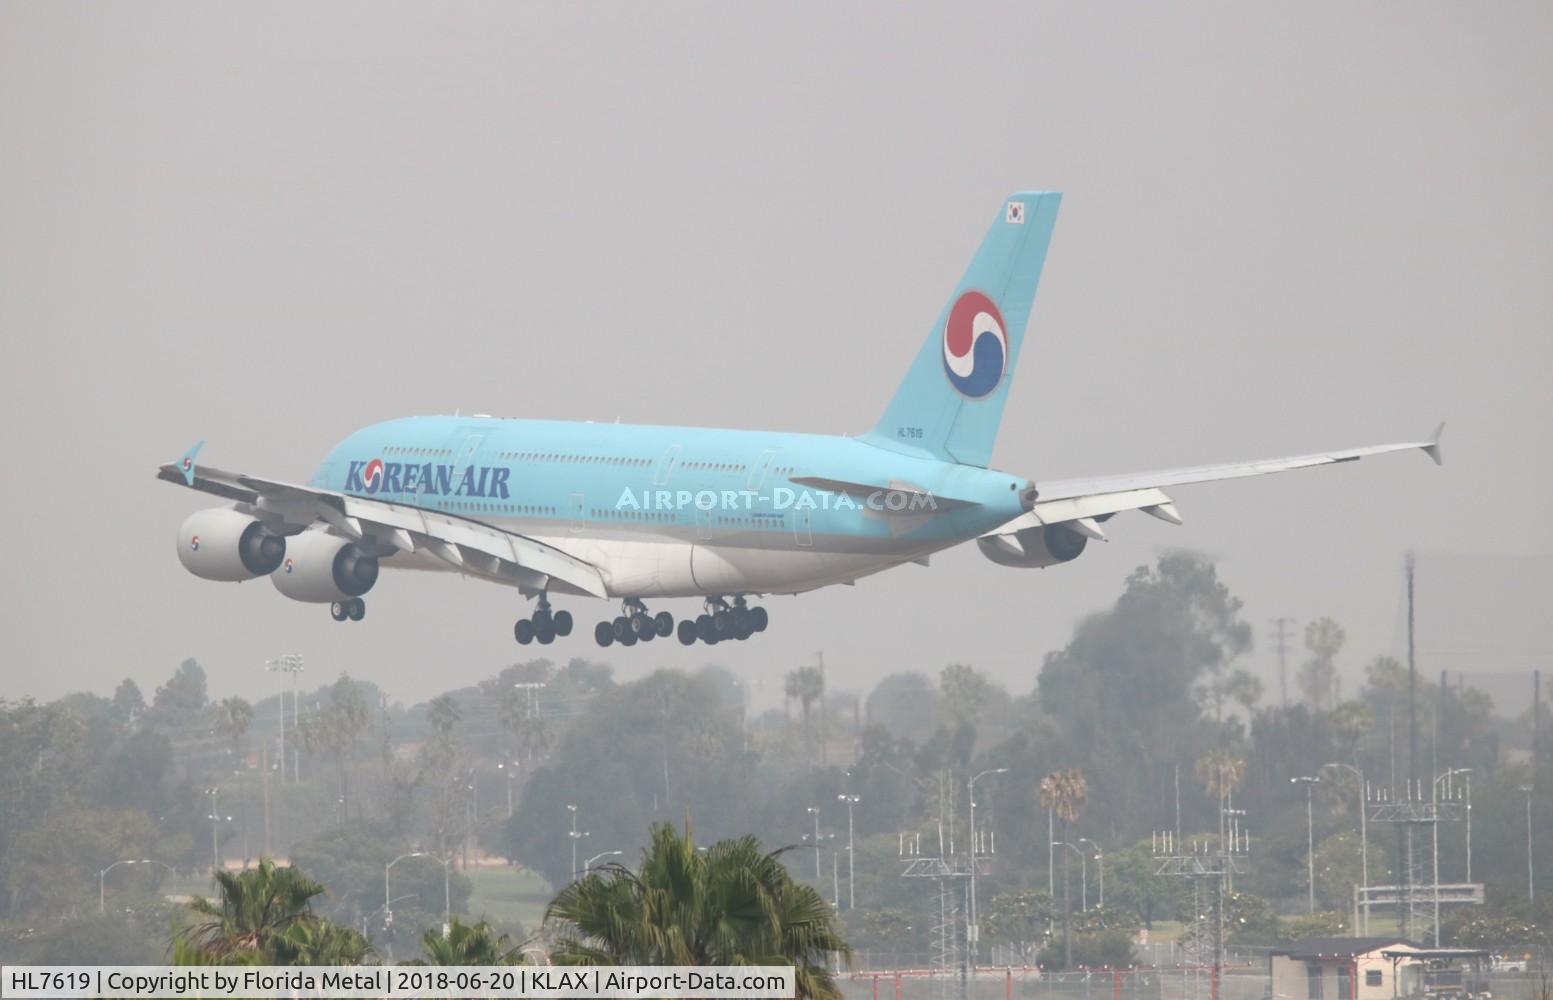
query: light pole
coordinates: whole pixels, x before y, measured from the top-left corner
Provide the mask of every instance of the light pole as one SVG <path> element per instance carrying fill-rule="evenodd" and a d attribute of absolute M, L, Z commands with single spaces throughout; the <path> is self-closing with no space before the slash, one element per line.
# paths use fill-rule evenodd
<path fill-rule="evenodd" d="M 806 807 L 808 813 L 813 817 L 814 831 L 814 845 L 815 875 L 816 883 L 820 883 L 821 879 L 820 834 L 819 830 L 820 818 L 820 812 L 819 807 Z"/>
<path fill-rule="evenodd" d="M 1322 766 L 1326 768 L 1342 768 L 1352 772 L 1356 776 L 1359 786 L 1359 803 L 1361 847 L 1361 878 L 1362 886 L 1367 888 L 1369 884 L 1367 856 L 1367 788 L 1362 771 L 1356 766 L 1340 762 L 1331 762 Z M 1362 933 L 1367 935 L 1369 931 L 1368 920 L 1370 908 L 1366 899 L 1361 913 L 1363 925 Z M 1469 834 L 1469 853 L 1470 851 L 1470 832 Z"/>
<path fill-rule="evenodd" d="M 1308 862 L 1308 904 L 1310 913 L 1315 914 L 1314 867 L 1313 817 L 1313 786 L 1319 782 L 1319 776 L 1299 776 L 1290 779 L 1292 783 L 1305 785 L 1307 793 L 1307 840 Z"/>
<path fill-rule="evenodd" d="M 209 797 L 211 810 L 207 818 L 211 821 L 212 841 L 213 871 L 218 871 L 222 868 L 219 853 L 219 822 L 225 821 L 230 823 L 232 819 L 231 815 L 222 816 L 217 809 L 217 795 L 220 789 L 216 787 L 205 788 L 205 792 Z"/>
<path fill-rule="evenodd" d="M 392 867 L 401 861 L 415 857 L 429 857 L 439 862 L 444 868 L 444 890 L 445 902 L 443 932 L 444 939 L 450 934 L 450 887 L 449 860 L 424 851 L 415 851 L 396 857 L 385 865 L 385 901 L 384 910 L 391 917 L 391 897 L 389 885 L 389 874 Z"/>
<path fill-rule="evenodd" d="M 517 760 L 510 762 L 501 762 L 497 764 L 498 770 L 503 772 L 506 778 L 506 813 L 509 820 L 513 815 L 513 783 L 516 779 L 520 764 Z"/>
<path fill-rule="evenodd" d="M 1055 843 L 1054 838 L 1054 807 L 1048 807 L 1048 897 L 1055 898 L 1054 873 L 1055 869 L 1054 852 Z"/>
<path fill-rule="evenodd" d="M 848 836 L 847 843 L 849 895 L 848 910 L 855 908 L 855 876 L 853 808 L 860 800 L 860 796 L 853 794 L 841 794 L 836 797 L 846 804 L 848 819 Z"/>
<path fill-rule="evenodd" d="M 1099 893 L 1098 906 L 1103 909 L 1104 901 L 1103 851 L 1097 843 L 1087 838 L 1078 838 L 1078 843 L 1090 845 L 1094 850 L 1094 856 L 1097 862 Z"/>
<path fill-rule="evenodd" d="M 299 719 L 297 684 L 297 675 L 304 670 L 303 657 L 299 654 L 285 654 L 277 659 L 266 661 L 266 669 L 284 674 L 290 674 L 293 697 L 292 720 L 294 729 Z M 285 783 L 286 760 L 284 740 L 285 719 L 284 702 L 284 677 L 280 693 L 281 724 L 280 745 L 279 743 L 281 783 Z M 299 782 L 299 749 L 294 749 L 295 758 L 293 773 L 293 782 Z"/>
<path fill-rule="evenodd" d="M 1535 900 L 1534 866 L 1533 861 L 1532 795 L 1534 786 L 1528 784 L 1521 786 L 1521 791 L 1525 794 L 1526 804 L 1526 839 L 1528 886 L 1528 900 Z"/>
<path fill-rule="evenodd" d="M 571 842 L 571 870 L 574 877 L 578 872 L 577 861 L 578 841 L 589 836 L 588 831 L 578 831 L 577 826 L 577 817 L 578 807 L 574 804 L 566 804 L 571 816 L 571 828 L 569 834 L 569 838 Z"/>
<path fill-rule="evenodd" d="M 610 856 L 618 856 L 624 853 L 618 850 L 608 851 L 597 854 L 587 859 L 584 863 L 584 870 L 591 870 L 595 861 L 603 857 Z"/>
<path fill-rule="evenodd" d="M 967 782 L 969 819 L 968 823 L 970 872 L 969 873 L 969 905 L 967 909 L 967 935 L 970 951 L 970 966 L 974 971 L 979 949 L 979 930 L 976 889 L 977 873 L 975 811 L 976 807 L 974 787 L 977 780 L 991 774 L 1003 774 L 1009 772 L 1007 767 L 998 767 L 984 770 L 970 777 Z"/>
<path fill-rule="evenodd" d="M 388 904 L 382 905 L 362 917 L 362 933 L 363 937 L 367 937 L 368 933 L 368 924 L 371 918 L 381 912 L 391 918 L 391 911 L 389 908 L 392 903 L 417 896 L 417 893 L 407 893 L 393 898 Z"/>
<path fill-rule="evenodd" d="M 1087 911 L 1087 856 L 1083 850 L 1073 843 L 1061 842 L 1056 842 L 1054 846 L 1066 847 L 1075 851 L 1080 856 L 1081 864 L 1081 907 L 1083 911 Z"/>
<path fill-rule="evenodd" d="M 174 872 L 169 864 L 152 859 L 125 859 L 114 862 L 99 872 L 99 893 L 100 913 L 105 913 L 105 876 L 116 867 L 141 864 L 159 865 L 167 870 L 170 874 Z"/>

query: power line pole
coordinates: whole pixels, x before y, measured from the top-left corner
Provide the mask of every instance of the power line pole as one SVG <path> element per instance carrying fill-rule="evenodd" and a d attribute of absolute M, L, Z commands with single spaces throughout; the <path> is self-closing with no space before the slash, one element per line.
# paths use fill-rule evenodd
<path fill-rule="evenodd" d="M 1287 636 L 1286 627 L 1294 623 L 1295 619 L 1287 617 L 1272 618 L 1272 623 L 1277 627 L 1274 636 L 1277 642 L 1279 665 L 1279 682 L 1281 702 L 1281 707 L 1287 709 L 1289 704 L 1289 695 L 1287 681 Z"/>

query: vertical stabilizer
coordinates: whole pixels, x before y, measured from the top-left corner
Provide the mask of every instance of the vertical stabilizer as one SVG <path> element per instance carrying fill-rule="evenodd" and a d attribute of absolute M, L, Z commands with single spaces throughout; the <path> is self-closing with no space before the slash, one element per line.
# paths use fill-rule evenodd
<path fill-rule="evenodd" d="M 1003 202 L 987 235 L 878 424 L 864 439 L 877 446 L 982 467 L 988 465 L 1062 196 L 1054 192 L 1020 192 Z"/>

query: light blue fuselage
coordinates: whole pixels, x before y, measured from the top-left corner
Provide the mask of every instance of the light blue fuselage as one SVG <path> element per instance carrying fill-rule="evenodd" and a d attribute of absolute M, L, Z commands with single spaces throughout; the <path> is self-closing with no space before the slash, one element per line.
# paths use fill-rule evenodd
<path fill-rule="evenodd" d="M 443 416 L 406 418 L 375 424 L 351 434 L 331 451 L 309 481 L 315 487 L 442 512 L 545 541 L 599 567 L 612 596 L 628 597 L 794 592 L 858 578 L 974 538 L 1020 514 L 1026 479 L 843 437 L 713 429 Z M 880 496 L 829 491 L 793 482 L 800 477 L 878 486 Z M 386 558 L 384 567 L 450 569 L 437 559 Z M 936 502 L 902 510 L 903 497 L 891 488 L 927 492 Z"/>

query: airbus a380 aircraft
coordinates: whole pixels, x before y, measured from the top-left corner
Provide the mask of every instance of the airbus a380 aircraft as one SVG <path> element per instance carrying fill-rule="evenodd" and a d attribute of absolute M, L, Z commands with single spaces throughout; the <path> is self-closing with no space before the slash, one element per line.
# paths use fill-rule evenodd
<path fill-rule="evenodd" d="M 241 581 L 267 575 L 284 596 L 329 605 L 335 621 L 361 620 L 381 567 L 455 572 L 515 587 L 537 601 L 532 615 L 515 622 L 516 641 L 548 643 L 572 631 L 571 613 L 551 608 L 551 596 L 586 596 L 620 601 L 621 614 L 595 627 L 597 643 L 630 645 L 675 633 L 673 616 L 647 610 L 649 599 L 699 597 L 703 613 L 677 624 L 682 644 L 747 638 L 767 627 L 766 609 L 747 603 L 755 595 L 798 593 L 852 581 L 974 539 L 987 558 L 1004 566 L 1042 568 L 1074 560 L 1116 513 L 1135 510 L 1179 524 L 1167 487 L 1267 474 L 1416 448 L 1440 462 L 1439 430 L 1432 439 L 1275 459 L 1082 480 L 1030 479 L 987 468 L 1059 206 L 1058 193 L 1025 192 L 1008 198 L 876 428 L 860 437 L 446 416 L 405 418 L 365 427 L 334 447 L 304 486 L 195 465 L 198 443 L 158 477 L 234 502 L 191 514 L 178 533 L 178 555 L 186 570 L 208 580 Z"/>

